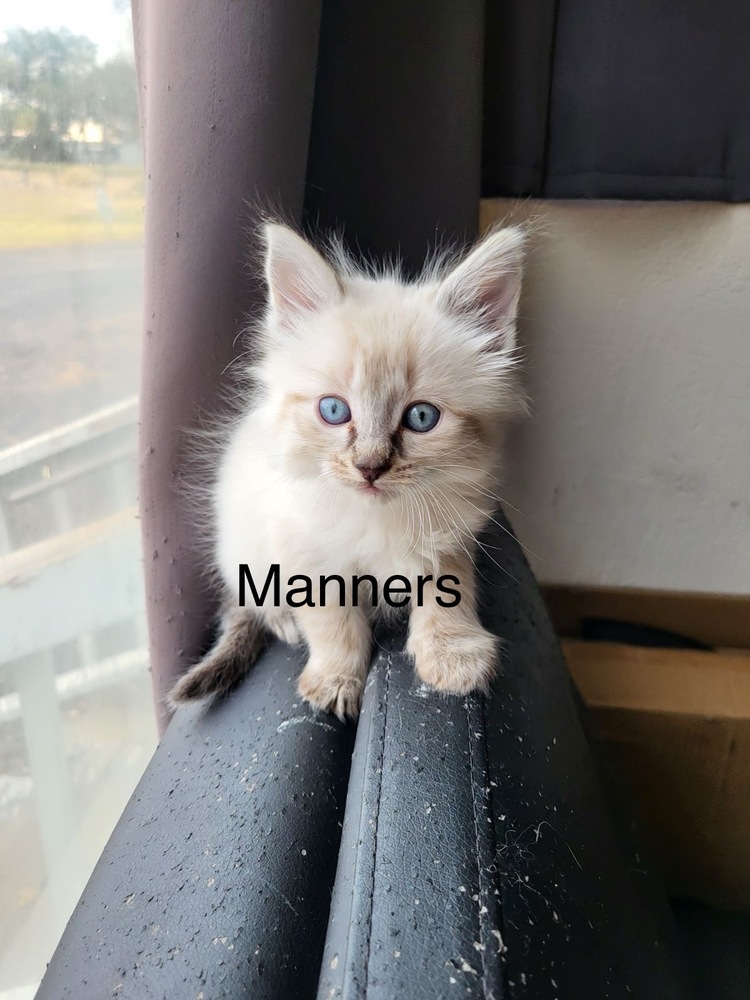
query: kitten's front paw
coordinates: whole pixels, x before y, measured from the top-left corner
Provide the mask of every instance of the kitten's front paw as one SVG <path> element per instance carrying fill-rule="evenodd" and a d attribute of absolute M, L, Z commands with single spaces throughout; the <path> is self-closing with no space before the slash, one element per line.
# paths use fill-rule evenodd
<path fill-rule="evenodd" d="M 358 715 L 364 687 L 363 680 L 350 674 L 342 675 L 317 668 L 312 669 L 308 666 L 303 671 L 298 680 L 298 691 L 302 698 L 315 708 L 335 714 L 342 722 L 348 718 L 355 719 Z"/>
<path fill-rule="evenodd" d="M 414 655 L 417 674 L 425 683 L 442 692 L 463 695 L 476 690 L 487 691 L 497 669 L 498 659 L 497 638 L 482 629 L 463 635 L 442 636 L 436 633 L 416 640 L 410 639 L 408 651 Z"/>

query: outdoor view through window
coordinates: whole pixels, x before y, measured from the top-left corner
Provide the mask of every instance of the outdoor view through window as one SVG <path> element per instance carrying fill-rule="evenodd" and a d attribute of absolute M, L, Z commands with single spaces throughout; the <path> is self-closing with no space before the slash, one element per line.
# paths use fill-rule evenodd
<path fill-rule="evenodd" d="M 136 501 L 136 418 L 142 261 L 143 187 L 129 3 L 125 0 L 79 0 L 69 5 L 48 0 L 0 6 L 0 1000 L 31 999 L 66 922 L 115 823 L 154 749 L 156 738 L 147 659 Z"/>

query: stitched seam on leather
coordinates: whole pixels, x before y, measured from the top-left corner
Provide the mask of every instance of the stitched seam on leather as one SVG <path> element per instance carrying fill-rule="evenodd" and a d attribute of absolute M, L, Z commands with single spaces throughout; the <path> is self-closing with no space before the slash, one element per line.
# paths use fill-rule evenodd
<path fill-rule="evenodd" d="M 471 772 L 472 805 L 475 836 L 475 851 L 478 877 L 477 884 L 477 900 L 478 944 L 483 945 L 481 906 L 482 902 L 482 860 L 481 843 L 479 829 L 479 805 L 477 801 L 477 765 L 474 747 L 474 736 L 471 718 L 470 703 L 468 699 L 464 702 L 467 724 L 467 734 L 469 742 L 469 749 Z M 479 951 L 481 962 L 483 996 L 488 997 L 487 974 L 484 951 L 482 946 Z"/>
<path fill-rule="evenodd" d="M 356 827 L 357 846 L 354 859 L 354 870 L 349 913 L 349 932 L 346 938 L 346 948 L 344 956 L 344 968 L 342 984 L 338 994 L 343 997 L 350 997 L 350 988 L 353 976 L 352 963 L 356 963 L 359 941 L 352 933 L 354 905 L 357 898 L 358 871 L 360 867 L 364 841 L 363 830 L 366 824 L 366 795 L 363 787 L 359 800 Z M 365 736 L 362 740 L 364 748 L 362 755 L 364 759 L 361 766 L 365 774 L 369 773 L 368 763 L 370 758 L 371 748 L 374 744 L 372 734 L 374 727 L 374 713 L 368 710 L 366 715 L 362 713 L 358 722 L 357 739 L 354 753 L 358 754 L 360 737 Z M 353 759 L 350 775 L 350 787 L 347 791 L 347 814 L 342 832 L 342 837 L 347 828 L 348 811 L 351 798 L 351 776 L 355 767 Z M 365 687 L 365 693 L 370 683 L 374 683 L 371 672 Z M 367 695 L 361 707 L 365 708 Z M 356 768 L 360 767 L 358 755 Z M 378 716 L 378 722 L 382 725 Z"/>
<path fill-rule="evenodd" d="M 391 672 L 391 655 L 389 652 L 387 665 L 385 671 L 385 682 L 383 700 L 384 704 L 379 756 L 378 760 L 379 774 L 373 835 L 373 855 L 372 874 L 370 890 L 370 906 L 369 910 L 365 954 L 364 983 L 363 997 L 367 996 L 369 980 L 369 969 L 371 953 L 371 946 L 376 877 L 377 873 L 377 855 L 379 824 L 383 778 L 385 742 L 387 730 L 388 695 Z"/>

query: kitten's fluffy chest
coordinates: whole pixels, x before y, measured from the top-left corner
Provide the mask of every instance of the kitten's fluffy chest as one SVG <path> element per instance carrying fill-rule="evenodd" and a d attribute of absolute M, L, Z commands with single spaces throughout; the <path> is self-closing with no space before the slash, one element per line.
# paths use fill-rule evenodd
<path fill-rule="evenodd" d="M 376 496 L 370 497 L 354 494 L 350 496 L 339 494 L 330 505 L 320 501 L 311 516 L 308 508 L 303 519 L 290 533 L 287 526 L 286 542 L 282 547 L 290 561 L 309 561 L 316 572 L 333 573 L 370 573 L 381 581 L 397 573 L 414 580 L 417 575 L 433 571 L 441 551 L 442 535 L 429 533 L 413 512 L 407 513 L 401 504 L 386 501 Z"/>

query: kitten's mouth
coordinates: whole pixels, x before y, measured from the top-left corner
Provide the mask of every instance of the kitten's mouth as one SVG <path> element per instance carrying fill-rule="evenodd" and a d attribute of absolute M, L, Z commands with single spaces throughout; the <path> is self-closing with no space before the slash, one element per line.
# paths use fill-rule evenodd
<path fill-rule="evenodd" d="M 382 495 L 382 491 L 374 484 L 366 483 L 361 483 L 359 488 L 363 493 L 371 495 Z"/>

